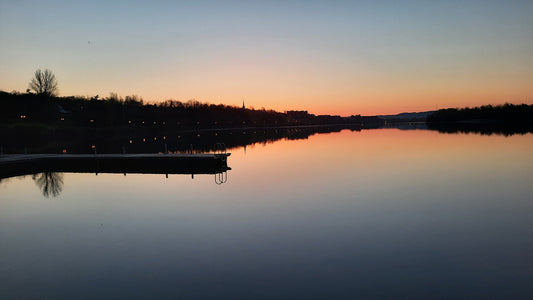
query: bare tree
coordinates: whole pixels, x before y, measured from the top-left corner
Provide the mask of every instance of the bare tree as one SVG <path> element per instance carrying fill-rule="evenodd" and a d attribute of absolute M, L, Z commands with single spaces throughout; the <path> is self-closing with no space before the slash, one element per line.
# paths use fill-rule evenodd
<path fill-rule="evenodd" d="M 58 85 L 55 76 L 51 70 L 47 69 L 43 70 L 39 69 L 35 71 L 34 76 L 29 84 L 29 88 L 37 93 L 41 95 L 52 96 L 56 95 L 58 90 Z"/>

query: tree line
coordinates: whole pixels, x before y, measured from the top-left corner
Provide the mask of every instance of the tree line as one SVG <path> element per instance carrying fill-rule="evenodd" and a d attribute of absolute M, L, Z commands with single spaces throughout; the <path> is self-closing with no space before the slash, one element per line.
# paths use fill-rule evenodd
<path fill-rule="evenodd" d="M 0 91 L 0 116 L 2 123 L 17 124 L 40 124 L 44 126 L 120 127 L 169 128 L 185 129 L 281 126 L 336 124 L 370 124 L 374 122 L 382 122 L 378 119 L 363 117 L 359 115 L 347 117 L 311 114 L 306 111 L 295 111 L 279 112 L 272 110 L 247 108 L 218 104 L 210 104 L 192 100 L 185 102 L 170 100 L 158 103 L 145 103 L 142 98 L 134 95 L 121 97 L 113 93 L 105 98 L 95 97 L 59 97 L 52 94 L 7 92 Z"/>
<path fill-rule="evenodd" d="M 504 124 L 529 124 L 533 123 L 533 105 L 522 104 L 518 105 L 506 103 L 507 104 L 494 106 L 490 105 L 486 105 L 472 108 L 452 108 L 439 110 L 427 116 L 426 122 L 430 123 L 463 123 Z"/>

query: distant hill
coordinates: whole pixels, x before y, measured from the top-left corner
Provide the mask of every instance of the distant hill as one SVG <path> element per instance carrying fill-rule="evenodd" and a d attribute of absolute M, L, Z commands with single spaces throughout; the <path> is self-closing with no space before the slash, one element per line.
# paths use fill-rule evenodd
<path fill-rule="evenodd" d="M 406 112 L 398 114 L 392 115 L 378 115 L 379 118 L 390 122 L 412 122 L 417 121 L 422 122 L 426 121 L 427 116 L 435 112 L 436 111 L 427 111 L 423 112 Z"/>

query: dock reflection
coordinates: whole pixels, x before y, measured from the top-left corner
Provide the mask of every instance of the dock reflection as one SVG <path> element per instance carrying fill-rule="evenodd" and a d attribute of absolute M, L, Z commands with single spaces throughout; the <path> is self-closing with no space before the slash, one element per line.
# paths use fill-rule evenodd
<path fill-rule="evenodd" d="M 41 191 L 43 196 L 47 198 L 56 197 L 60 195 L 63 189 L 64 181 L 63 182 L 64 173 L 54 172 L 42 172 L 44 173 L 32 174 L 32 179 Z M 227 183 L 228 177 L 227 171 L 232 169 L 228 168 L 227 170 L 222 172 L 213 174 L 214 176 L 215 182 L 217 185 L 221 185 Z M 169 173 L 158 173 L 164 175 L 168 178 Z M 188 174 L 193 180 L 195 174 Z M 7 178 L 0 178 L 0 182 L 3 179 L 9 179 Z M 128 173 L 123 173 L 125 177 Z M 203 175 L 211 175 L 209 174 L 200 174 Z M 95 175 L 99 175 L 96 172 Z M 157 173 L 151 173 L 152 175 Z"/>
<path fill-rule="evenodd" d="M 119 174 L 157 174 L 166 175 L 183 174 L 190 175 L 193 180 L 195 175 L 214 175 L 216 185 L 226 183 L 228 178 L 227 171 L 232 169 L 227 165 L 228 154 L 183 155 L 171 154 L 160 155 L 156 154 L 128 155 L 56 155 L 48 154 L 3 156 L 0 160 L 0 180 L 21 176 L 31 175 L 37 186 L 41 189 L 43 196 L 48 197 L 57 197 L 63 189 L 63 173 L 92 173 L 96 175 L 104 173 Z"/>

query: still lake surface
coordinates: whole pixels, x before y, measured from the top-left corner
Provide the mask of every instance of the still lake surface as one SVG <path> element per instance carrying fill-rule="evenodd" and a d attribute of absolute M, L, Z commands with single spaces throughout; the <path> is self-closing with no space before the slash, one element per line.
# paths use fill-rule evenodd
<path fill-rule="evenodd" d="M 66 173 L 53 175 L 60 189 L 55 195 L 44 196 L 37 179 L 30 176 L 6 179 L 0 182 L 0 299 L 7 299 L 346 299 L 533 299 L 533 134 L 511 136 L 468 134 L 447 134 L 426 130 L 377 129 L 312 135 L 307 139 L 278 141 L 231 149 L 227 183 L 216 185 L 214 175 L 189 175 L 93 174 Z"/>

